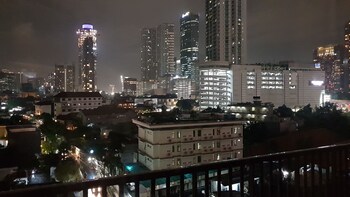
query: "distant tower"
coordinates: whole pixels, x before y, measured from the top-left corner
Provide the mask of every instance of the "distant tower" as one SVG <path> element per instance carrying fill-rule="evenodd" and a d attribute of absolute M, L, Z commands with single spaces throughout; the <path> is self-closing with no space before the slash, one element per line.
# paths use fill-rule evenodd
<path fill-rule="evenodd" d="M 349 78 L 348 74 L 348 65 L 344 63 L 346 51 L 344 45 L 339 45 L 331 44 L 333 45 L 322 46 L 315 49 L 313 53 L 315 66 L 321 68 L 325 73 L 325 85 L 326 93 L 341 93 L 348 92 L 349 86 L 348 87 L 349 81 L 348 83 Z"/>
<path fill-rule="evenodd" d="M 199 41 L 199 17 L 197 14 L 193 14 L 193 13 L 188 12 L 184 14 L 183 14 L 180 20 L 180 50 L 181 72 L 181 76 L 193 79 L 195 75 L 195 66 L 198 61 Z"/>
<path fill-rule="evenodd" d="M 73 92 L 75 87 L 74 85 L 75 77 L 75 69 L 73 65 L 55 65 L 54 79 L 55 83 L 54 82 L 55 86 L 54 87 L 56 92 L 60 92 L 62 91 L 69 92 Z"/>
<path fill-rule="evenodd" d="M 156 59 L 156 32 L 156 28 L 143 28 L 141 32 L 141 80 L 144 81 L 149 81 L 153 80 L 153 81 L 157 80 L 158 74 L 158 69 Z"/>
<path fill-rule="evenodd" d="M 232 90 L 235 82 L 232 77 L 232 69 L 235 65 L 244 64 L 246 58 L 246 24 L 247 0 L 205 0 L 206 6 L 205 4 L 206 42 L 206 63 L 199 66 L 199 98 L 200 106 L 203 110 L 208 107 L 224 106 L 230 104 L 234 100 Z"/>
<path fill-rule="evenodd" d="M 58 92 L 65 91 L 65 66 L 63 65 L 55 65 L 54 80 L 54 87 L 56 92 Z"/>
<path fill-rule="evenodd" d="M 163 23 L 157 27 L 157 37 L 156 35 L 157 43 L 157 61 L 159 68 L 160 74 L 159 72 L 159 77 L 164 77 L 168 75 L 174 75 L 175 73 L 175 54 L 174 29 L 174 24 L 168 23 Z"/>
<path fill-rule="evenodd" d="M 350 20 L 345 26 L 345 34 L 344 38 L 346 51 L 346 57 L 349 61 L 350 57 Z"/>
<path fill-rule="evenodd" d="M 206 0 L 206 61 L 225 61 L 231 64 L 241 64 L 245 62 L 246 56 L 246 20 L 247 0 Z"/>
<path fill-rule="evenodd" d="M 97 53 L 97 42 L 96 44 L 97 36 L 97 30 L 95 30 L 91 24 L 83 24 L 81 29 L 77 31 L 78 38 L 79 58 L 79 84 L 82 91 L 87 92 L 96 92 L 96 75 Z"/>

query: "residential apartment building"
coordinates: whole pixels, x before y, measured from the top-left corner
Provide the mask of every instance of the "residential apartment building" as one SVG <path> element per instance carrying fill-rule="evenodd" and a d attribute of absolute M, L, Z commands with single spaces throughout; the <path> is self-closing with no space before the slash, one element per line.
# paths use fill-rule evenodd
<path fill-rule="evenodd" d="M 94 109 L 98 107 L 103 105 L 103 99 L 101 94 L 97 92 L 61 92 L 54 96 L 54 115 L 56 116 L 61 115 L 65 115 L 74 112 L 78 112 L 82 110 L 90 109 Z"/>
<path fill-rule="evenodd" d="M 62 91 L 69 92 L 73 92 L 75 89 L 75 69 L 73 65 L 55 65 L 55 73 L 54 71 L 55 78 L 54 76 L 55 85 L 54 87 L 56 92 L 60 92 Z"/>
<path fill-rule="evenodd" d="M 178 168 L 224 160 L 242 158 L 243 156 L 243 124 L 239 121 L 219 121 L 215 120 L 211 121 L 196 121 L 192 120 L 171 122 L 165 122 L 153 124 L 144 120 L 134 120 L 132 122 L 138 126 L 138 136 L 139 140 L 138 145 L 138 161 L 151 170 L 157 170 L 174 168 Z"/>
<path fill-rule="evenodd" d="M 246 33 L 247 11 L 247 0 L 206 0 L 205 12 L 206 28 L 206 61 L 226 61 L 230 64 L 241 64 L 245 62 L 246 56 L 246 46 L 247 42 L 246 38 L 247 32 Z"/>

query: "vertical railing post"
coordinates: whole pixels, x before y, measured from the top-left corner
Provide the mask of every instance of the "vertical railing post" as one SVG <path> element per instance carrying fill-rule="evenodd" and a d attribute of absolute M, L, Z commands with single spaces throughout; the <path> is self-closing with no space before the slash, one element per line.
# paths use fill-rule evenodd
<path fill-rule="evenodd" d="M 303 178 L 304 185 L 303 183 L 304 191 L 304 196 L 308 196 L 308 179 L 307 174 L 308 176 L 307 169 L 307 163 L 308 163 L 307 159 L 308 159 L 306 155 L 304 153 L 303 160 L 304 158 L 303 163 L 303 176 L 304 180 Z"/>
<path fill-rule="evenodd" d="M 265 196 L 264 193 L 264 161 L 260 161 L 259 165 L 260 167 L 260 173 L 259 180 L 260 192 L 259 190 L 260 196 Z"/>
<path fill-rule="evenodd" d="M 107 197 L 108 195 L 107 190 L 107 186 L 106 185 L 102 185 L 101 188 L 101 196 L 103 197 Z"/>
<path fill-rule="evenodd" d="M 279 159 L 278 162 L 278 177 L 277 175 L 278 179 L 278 188 L 277 186 L 278 192 L 277 191 L 278 195 L 278 196 L 282 196 L 283 179 L 282 168 L 282 159 Z"/>
<path fill-rule="evenodd" d="M 323 171 L 324 161 L 322 155 L 323 155 L 323 151 L 321 150 L 319 151 L 318 152 L 318 163 L 317 161 L 318 167 L 319 172 L 318 170 L 319 180 L 318 179 L 319 185 L 319 187 L 317 191 L 319 196 L 323 196 L 324 195 L 323 186 L 323 174 L 322 169 Z"/>
<path fill-rule="evenodd" d="M 233 176 L 232 175 L 233 171 L 232 173 L 232 168 L 231 165 L 228 169 L 228 177 L 229 181 L 228 179 L 229 187 L 229 197 L 233 197 L 233 193 L 232 189 L 233 179 L 232 181 Z"/>
<path fill-rule="evenodd" d="M 185 177 L 183 173 L 181 173 L 180 178 L 180 195 L 181 197 L 185 197 L 185 193 L 184 190 L 185 184 L 184 186 L 185 182 L 185 180 L 184 182 Z"/>
<path fill-rule="evenodd" d="M 140 195 L 140 181 L 135 181 L 135 197 L 139 197 Z"/>
<path fill-rule="evenodd" d="M 248 184 L 249 192 L 250 196 L 255 196 L 254 189 L 254 163 L 250 163 L 249 166 L 249 171 L 248 176 L 249 174 L 248 180 Z"/>
<path fill-rule="evenodd" d="M 315 185 L 315 163 L 314 158 L 315 158 L 313 153 L 314 153 L 313 151 L 310 155 L 310 159 L 311 175 L 311 196 L 315 196 L 315 191 L 314 189 Z"/>
<path fill-rule="evenodd" d="M 192 172 L 192 195 L 193 197 L 197 196 L 197 172 Z"/>
<path fill-rule="evenodd" d="M 326 160 L 325 158 L 326 164 L 326 182 L 325 184 L 326 196 L 330 196 L 331 194 L 331 187 L 330 183 L 331 185 L 330 176 L 331 165 L 330 158 L 330 151 L 328 150 L 324 150 L 325 154 Z"/>
<path fill-rule="evenodd" d="M 155 196 L 156 182 L 156 178 L 152 178 L 151 181 L 151 195 L 152 197 Z"/>
<path fill-rule="evenodd" d="M 240 167 L 240 191 L 241 197 L 244 197 L 244 167 L 245 169 L 244 164 L 241 164 Z"/>
<path fill-rule="evenodd" d="M 125 183 L 120 183 L 119 186 L 119 196 L 125 196 L 124 191 L 124 189 Z M 136 188 L 136 185 L 135 186 Z"/>
<path fill-rule="evenodd" d="M 209 192 L 210 190 L 209 175 L 209 170 L 206 170 L 205 173 L 205 196 L 208 197 L 210 196 Z"/>
<path fill-rule="evenodd" d="M 220 197 L 221 197 L 221 181 L 222 183 L 221 178 L 221 168 L 218 168 L 217 171 L 217 196 Z"/>
<path fill-rule="evenodd" d="M 295 160 L 294 171 L 295 169 L 295 176 L 294 195 L 295 197 L 299 197 L 300 195 L 300 166 L 301 168 L 300 163 L 300 155 L 298 155 L 300 154 L 296 155 Z"/>
<path fill-rule="evenodd" d="M 332 187 L 332 192 L 334 196 L 337 196 L 337 190 L 336 192 L 337 182 L 337 174 L 336 176 L 337 170 L 336 168 L 337 166 L 336 162 L 337 158 L 337 150 L 334 148 L 333 147 L 332 156 L 331 164 L 332 168 L 331 177 L 332 177 L 331 181 Z"/>
<path fill-rule="evenodd" d="M 269 160 L 269 195 L 267 196 L 273 196 L 274 187 L 273 186 L 273 161 L 271 160 Z"/>
<path fill-rule="evenodd" d="M 169 197 L 170 197 L 170 176 L 167 176 L 166 179 L 166 196 Z"/>

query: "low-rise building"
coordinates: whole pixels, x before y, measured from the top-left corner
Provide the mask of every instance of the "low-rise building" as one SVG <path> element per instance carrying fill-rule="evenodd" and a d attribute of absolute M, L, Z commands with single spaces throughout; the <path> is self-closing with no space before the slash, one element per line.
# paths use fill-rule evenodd
<path fill-rule="evenodd" d="M 106 106 L 102 106 L 95 109 L 83 110 L 82 112 L 86 118 L 87 119 L 87 123 L 93 123 L 99 125 L 113 125 L 124 122 L 131 122 L 131 120 L 137 116 L 134 110 L 128 109 L 120 108 L 115 105 L 104 105 Z"/>
<path fill-rule="evenodd" d="M 170 118 L 169 121 L 159 122 L 156 124 L 148 120 L 155 120 L 150 118 L 134 120 L 132 122 L 138 126 L 138 161 L 151 170 L 157 170 L 183 167 L 231 159 L 243 158 L 243 121 L 230 120 L 226 121 L 222 120 L 184 120 L 178 121 Z M 167 116 L 166 113 L 162 116 Z"/>
<path fill-rule="evenodd" d="M 248 120 L 246 121 L 252 120 L 257 121 L 261 121 L 265 120 L 265 118 L 272 115 L 273 113 L 273 109 L 274 105 L 271 103 L 263 103 L 259 100 L 254 100 L 253 104 L 249 102 L 245 103 L 234 103 L 225 107 L 226 111 L 231 114 L 235 116 L 237 119 L 244 120 Z"/>
<path fill-rule="evenodd" d="M 24 169 L 32 165 L 36 157 L 35 155 L 41 153 L 40 146 L 41 138 L 40 133 L 34 125 L 5 125 L 7 126 L 2 125 L 0 128 L 0 158 L 2 158 L 0 164 L 0 169 L 5 168 L 17 167 L 21 167 Z"/>
<path fill-rule="evenodd" d="M 135 105 L 142 105 L 153 106 L 156 108 L 160 108 L 163 106 L 164 106 L 169 110 L 171 110 L 176 107 L 176 106 L 178 99 L 176 95 L 172 94 L 168 94 L 166 95 L 154 95 L 150 96 L 136 97 L 135 100 Z"/>
<path fill-rule="evenodd" d="M 54 114 L 55 116 L 68 114 L 73 112 L 77 112 L 83 110 L 90 109 L 94 109 L 98 107 L 103 105 L 103 99 L 101 94 L 97 92 L 61 92 L 54 96 Z"/>

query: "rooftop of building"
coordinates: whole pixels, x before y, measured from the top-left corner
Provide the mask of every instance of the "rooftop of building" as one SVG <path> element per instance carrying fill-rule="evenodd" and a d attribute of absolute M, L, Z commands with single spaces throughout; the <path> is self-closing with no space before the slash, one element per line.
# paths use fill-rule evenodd
<path fill-rule="evenodd" d="M 82 110 L 82 113 L 85 115 L 99 115 L 116 114 L 123 114 L 131 111 L 133 110 L 121 108 L 116 105 L 105 105 L 94 109 Z"/>
<path fill-rule="evenodd" d="M 138 116 L 137 120 L 132 121 L 137 124 L 141 124 L 147 127 L 161 127 L 173 125 L 177 126 L 184 125 L 197 125 L 201 126 L 223 124 L 232 124 L 232 122 L 241 122 L 233 116 L 229 114 L 221 113 L 200 113 L 182 114 L 178 114 L 173 111 L 169 112 L 156 112 L 148 113 Z"/>
<path fill-rule="evenodd" d="M 147 95 L 136 97 L 137 98 L 147 98 L 145 99 L 150 98 L 155 98 L 164 99 L 173 98 L 177 98 L 177 95 L 175 94 L 167 94 L 165 95 Z"/>
<path fill-rule="evenodd" d="M 54 103 L 51 101 L 41 101 L 34 104 L 37 105 L 42 106 L 45 105 L 51 105 Z"/>
<path fill-rule="evenodd" d="M 58 98 L 76 97 L 102 97 L 102 95 L 98 92 L 61 92 L 57 94 L 53 97 Z"/>
<path fill-rule="evenodd" d="M 255 106 L 270 107 L 274 107 L 273 103 L 267 102 L 268 103 L 263 103 L 260 101 L 256 101 L 252 102 L 238 103 L 232 103 L 228 105 L 228 107 L 235 106 Z"/>

